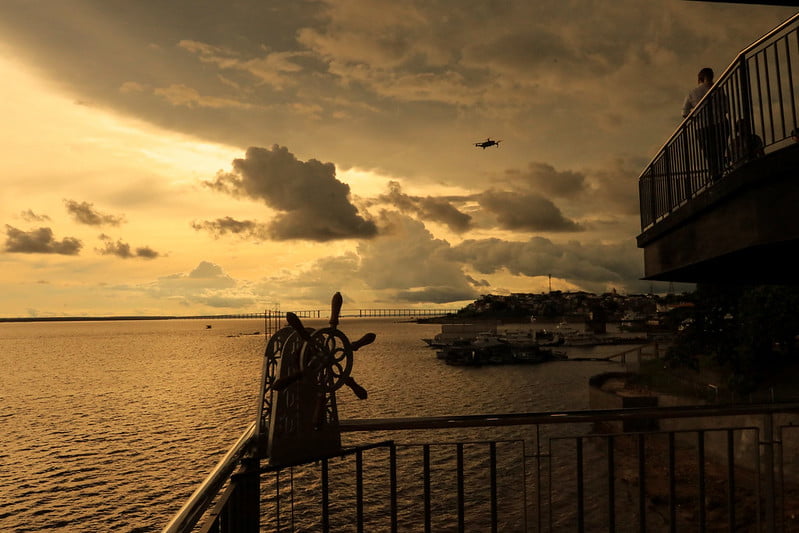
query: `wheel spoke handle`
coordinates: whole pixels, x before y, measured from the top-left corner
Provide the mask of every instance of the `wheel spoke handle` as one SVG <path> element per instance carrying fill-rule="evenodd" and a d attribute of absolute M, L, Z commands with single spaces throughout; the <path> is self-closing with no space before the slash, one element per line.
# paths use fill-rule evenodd
<path fill-rule="evenodd" d="M 344 377 L 344 383 L 349 386 L 358 398 L 363 400 L 367 398 L 368 392 L 354 380 L 351 376 Z"/>
<path fill-rule="evenodd" d="M 374 342 L 377 336 L 373 333 L 368 333 L 364 335 L 364 336 L 357 340 L 352 342 L 351 345 L 352 351 L 356 351 L 361 348 Z"/>
<path fill-rule="evenodd" d="M 312 342 L 310 333 L 306 330 L 299 317 L 295 314 L 291 312 L 286 312 L 286 320 L 288 323 L 297 333 L 304 341 L 308 342 Z"/>
<path fill-rule="evenodd" d="M 331 307 L 331 316 L 329 322 L 331 328 L 336 329 L 339 322 L 339 317 L 343 302 L 343 298 L 340 292 L 336 292 L 332 298 Z"/>

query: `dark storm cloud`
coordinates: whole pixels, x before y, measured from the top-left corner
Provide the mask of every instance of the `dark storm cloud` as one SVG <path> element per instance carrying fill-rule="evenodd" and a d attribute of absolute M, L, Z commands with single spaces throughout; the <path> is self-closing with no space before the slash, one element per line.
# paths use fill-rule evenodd
<path fill-rule="evenodd" d="M 378 200 L 392 205 L 402 212 L 415 214 L 428 221 L 437 222 L 447 225 L 453 232 L 462 233 L 471 229 L 471 216 L 460 211 L 449 201 L 444 198 L 428 196 L 426 197 L 412 196 L 402 193 L 400 184 L 392 180 L 389 184 L 389 193 L 380 196 Z"/>
<path fill-rule="evenodd" d="M 612 283 L 627 283 L 642 277 L 642 261 L 637 249 L 627 243 L 587 245 L 572 241 L 565 244 L 558 244 L 541 237 L 534 237 L 524 242 L 510 242 L 497 239 L 467 240 L 452 248 L 451 253 L 453 259 L 464 262 L 483 274 L 494 273 L 504 268 L 513 274 L 528 276 L 544 276 L 549 274 L 583 285 L 594 286 Z"/>
<path fill-rule="evenodd" d="M 138 247 L 132 250 L 130 244 L 124 242 L 120 240 L 114 242 L 109 238 L 101 235 L 101 239 L 106 241 L 102 247 L 95 250 L 102 255 L 111 255 L 126 259 L 131 258 L 153 259 L 158 258 L 160 254 L 151 248 L 146 246 L 142 247 Z"/>
<path fill-rule="evenodd" d="M 509 191 L 519 194 L 520 198 L 530 195 L 546 198 L 553 206 L 544 206 L 542 214 L 548 212 L 558 220 L 558 214 L 553 209 L 580 213 L 582 229 L 588 229 L 588 224 L 583 221 L 598 217 L 617 222 L 622 219 L 639 216 L 638 183 L 637 179 L 641 169 L 645 167 L 646 161 L 641 158 L 615 157 L 583 170 L 559 169 L 549 163 L 539 162 L 530 162 L 525 170 L 507 169 L 498 181 Z M 570 227 L 568 223 L 563 228 Z"/>
<path fill-rule="evenodd" d="M 45 215 L 39 215 L 35 213 L 30 209 L 23 211 L 20 215 L 22 219 L 28 222 L 40 222 L 47 221 L 51 220 L 49 216 Z"/>
<path fill-rule="evenodd" d="M 565 217 L 558 207 L 550 200 L 536 193 L 488 190 L 475 197 L 483 208 L 495 215 L 499 224 L 502 229 L 528 231 L 567 232 L 575 232 L 584 230 L 579 224 Z"/>
<path fill-rule="evenodd" d="M 442 294 L 458 295 L 458 300 L 474 298 L 478 293 L 459 265 L 451 260 L 449 255 L 450 247 L 449 242 L 434 238 L 421 222 L 395 212 L 382 212 L 380 222 L 383 229 L 380 238 L 359 242 L 358 253 L 361 259 L 357 275 L 370 289 L 390 292 L 395 298 L 402 294 L 406 301 L 412 300 L 420 302 L 439 302 Z M 434 294 L 436 299 L 430 299 Z"/>
<path fill-rule="evenodd" d="M 471 285 L 475 287 L 490 287 L 490 282 L 484 279 L 482 280 L 478 280 L 472 277 L 467 275 L 466 278 Z"/>
<path fill-rule="evenodd" d="M 192 228 L 198 231 L 206 231 L 212 234 L 216 238 L 229 234 L 237 235 L 242 238 L 260 240 L 267 239 L 269 235 L 268 227 L 265 225 L 256 221 L 248 220 L 237 220 L 229 216 L 210 221 L 195 221 L 191 223 Z"/>
<path fill-rule="evenodd" d="M 82 246 L 81 241 L 75 238 L 67 237 L 58 242 L 54 239 L 52 230 L 46 227 L 42 227 L 28 232 L 23 231 L 11 226 L 6 225 L 6 252 L 25 253 L 58 254 L 65 255 L 78 255 Z"/>
<path fill-rule="evenodd" d="M 697 2 L 643 2 L 639 0 L 588 3 L 583 0 L 405 2 L 366 0 L 298 2 L 234 2 L 224 6 L 189 0 L 150 2 L 78 0 L 43 2 L 8 0 L 0 3 L 0 30 L 12 54 L 57 82 L 60 89 L 88 105 L 126 114 L 199 138 L 237 146 L 282 144 L 335 159 L 340 168 L 354 166 L 385 171 L 387 175 L 416 177 L 436 175 L 457 180 L 472 164 L 456 150 L 430 149 L 429 139 L 461 139 L 464 129 L 499 122 L 513 130 L 516 143 L 565 160 L 577 145 L 586 157 L 615 156 L 619 151 L 644 152 L 669 135 L 679 118 L 679 102 L 696 74 L 695 61 L 723 68 L 743 46 L 791 14 L 790 8 L 708 5 Z M 599 137 L 610 130 L 614 138 Z"/>
<path fill-rule="evenodd" d="M 587 191 L 589 187 L 586 177 L 584 173 L 567 170 L 560 171 L 550 164 L 541 162 L 530 162 L 527 169 L 523 171 L 515 169 L 507 170 L 505 178 L 518 186 L 523 186 L 547 196 L 566 198 L 577 196 Z"/>
<path fill-rule="evenodd" d="M 79 202 L 72 200 L 64 200 L 65 205 L 69 213 L 77 222 L 88 225 L 95 226 L 101 226 L 105 225 L 114 226 L 118 226 L 124 222 L 124 217 L 107 214 L 102 213 L 94 209 L 93 204 L 86 202 Z"/>
<path fill-rule="evenodd" d="M 415 291 L 396 291 L 393 298 L 398 301 L 413 303 L 427 303 L 442 304 L 473 299 L 475 298 L 475 290 L 470 287 L 451 287 L 440 286 L 436 287 L 425 288 Z"/>
<path fill-rule="evenodd" d="M 220 172 L 215 179 L 205 183 L 213 189 L 262 201 L 270 207 L 280 212 L 268 227 L 270 236 L 275 240 L 302 239 L 317 241 L 354 238 L 370 238 L 376 236 L 377 230 L 375 223 L 359 215 L 358 210 L 349 200 L 350 187 L 336 178 L 336 169 L 332 163 L 323 163 L 315 159 L 300 161 L 285 147 L 275 145 L 270 149 L 254 147 L 247 148 L 245 159 L 234 159 L 232 172 Z"/>

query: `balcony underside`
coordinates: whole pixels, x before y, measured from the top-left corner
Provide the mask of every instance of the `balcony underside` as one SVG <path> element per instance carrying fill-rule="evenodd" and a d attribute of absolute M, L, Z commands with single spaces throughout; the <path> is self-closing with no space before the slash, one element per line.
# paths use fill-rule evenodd
<path fill-rule="evenodd" d="M 645 279 L 697 283 L 722 282 L 764 284 L 794 284 L 797 279 L 796 257 L 799 253 L 799 146 L 788 146 L 751 163 L 724 177 L 698 196 L 676 210 L 637 237 L 638 246 L 644 249 Z"/>

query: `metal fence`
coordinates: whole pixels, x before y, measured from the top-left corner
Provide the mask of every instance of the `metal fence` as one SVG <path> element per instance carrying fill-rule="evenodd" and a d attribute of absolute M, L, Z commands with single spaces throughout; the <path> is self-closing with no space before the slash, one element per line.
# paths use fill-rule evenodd
<path fill-rule="evenodd" d="M 164 532 L 281 531 L 678 531 L 799 531 L 799 403 L 785 404 L 685 407 L 429 418 L 342 421 L 348 446 L 341 454 L 306 464 L 274 467 L 246 458 L 254 433 L 251 427 L 167 527 Z M 227 472 L 228 480 L 220 485 L 221 475 Z"/>
<path fill-rule="evenodd" d="M 799 90 L 799 13 L 742 51 L 664 145 L 638 179 L 642 230 L 646 230 L 735 170 L 767 154 L 796 142 L 793 133 L 798 126 L 796 97 Z"/>

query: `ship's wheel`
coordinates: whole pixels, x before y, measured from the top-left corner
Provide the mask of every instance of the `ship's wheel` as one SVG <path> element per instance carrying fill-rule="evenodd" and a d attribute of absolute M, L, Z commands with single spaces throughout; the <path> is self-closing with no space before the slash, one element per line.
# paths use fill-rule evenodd
<path fill-rule="evenodd" d="M 278 331 L 268 342 L 265 356 L 259 417 L 259 449 L 275 464 L 294 464 L 336 454 L 341 447 L 335 392 L 346 384 L 361 400 L 367 398 L 367 391 L 355 381 L 352 375 L 354 352 L 374 341 L 376 336 L 370 332 L 352 343 L 338 327 L 343 298 L 339 292 L 333 296 L 329 326 L 316 330 L 305 327 L 295 313 L 286 313 L 287 326 Z"/>
<path fill-rule="evenodd" d="M 311 380 L 325 394 L 331 393 L 346 385 L 351 388 L 358 398 L 363 399 L 367 398 L 367 391 L 357 383 L 351 375 L 354 352 L 375 341 L 375 333 L 368 333 L 356 341 L 350 342 L 347 336 L 338 328 L 339 318 L 343 300 L 341 294 L 337 292 L 333 297 L 329 326 L 312 332 L 305 328 L 297 315 L 289 312 L 286 317 L 288 324 L 304 342 L 301 353 L 301 368 L 299 372 L 277 380 L 274 384 L 275 390 L 281 390 L 297 379 Z"/>

